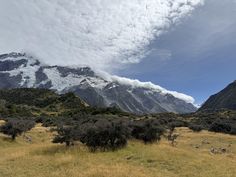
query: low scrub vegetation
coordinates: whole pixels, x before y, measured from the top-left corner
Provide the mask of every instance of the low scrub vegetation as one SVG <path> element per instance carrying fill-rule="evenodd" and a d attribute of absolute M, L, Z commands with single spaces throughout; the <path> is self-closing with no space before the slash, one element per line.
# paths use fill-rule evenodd
<path fill-rule="evenodd" d="M 137 115 L 126 113 L 115 107 L 109 108 L 100 108 L 90 107 L 74 94 L 70 93 L 60 95 L 48 90 L 42 89 L 14 89 L 10 90 L 0 90 L 0 117 L 3 117 L 7 124 L 2 125 L 0 131 L 5 134 L 11 136 L 13 140 L 19 135 L 29 130 L 34 126 L 34 122 L 40 123 L 45 127 L 52 127 L 56 133 L 53 143 L 64 143 L 68 146 L 74 145 L 78 141 L 86 145 L 91 151 L 101 150 L 106 151 L 119 149 L 126 146 L 128 139 L 138 139 L 146 144 L 160 141 L 162 137 L 168 137 L 164 134 L 168 132 L 172 132 L 168 139 L 175 139 L 173 133 L 177 127 L 188 127 L 195 132 L 199 132 L 205 130 L 236 135 L 236 112 L 227 110 L 198 112 L 190 114 L 181 115 L 172 113 L 168 113 L 145 115 Z M 15 117 L 13 119 L 8 117 Z"/>
<path fill-rule="evenodd" d="M 66 122 L 60 122 L 57 128 L 52 130 L 58 132 L 53 141 L 55 143 L 64 143 L 68 146 L 73 145 L 75 141 L 79 141 L 87 146 L 91 151 L 102 150 L 102 151 L 113 150 L 113 151 L 124 147 L 127 145 L 127 141 L 132 138 L 143 141 L 145 144 L 160 141 L 161 137 L 165 133 L 165 128 L 160 125 L 158 121 L 152 120 L 132 121 L 128 120 L 116 119 L 108 119 L 99 117 L 94 118 L 90 118 L 74 121 L 71 120 L 72 124 L 62 124 Z"/>
<path fill-rule="evenodd" d="M 236 135 L 236 123 L 235 125 L 236 121 L 234 124 L 228 121 L 225 121 L 221 119 L 218 119 L 212 123 L 209 128 L 209 131 L 218 132 L 220 132 L 230 134 Z"/>
<path fill-rule="evenodd" d="M 67 126 L 60 126 L 53 130 L 56 131 L 58 134 L 54 137 L 53 142 L 54 143 L 60 143 L 62 144 L 65 143 L 67 147 L 68 146 L 74 145 L 74 141 L 79 140 L 79 133 L 77 129 L 73 127 Z"/>
<path fill-rule="evenodd" d="M 131 134 L 133 135 L 131 136 L 137 139 L 142 140 L 145 144 L 160 141 L 161 137 L 165 131 L 163 127 L 156 121 L 152 120 L 147 120 L 143 121 L 138 121 L 131 124 L 132 130 Z"/>
<path fill-rule="evenodd" d="M 109 150 L 114 150 L 119 149 L 127 145 L 127 139 L 128 139 L 130 135 L 130 131 L 127 125 L 124 123 L 120 121 L 99 120 L 97 121 L 91 124 L 91 122 L 83 124 L 81 127 L 81 132 L 80 141 L 84 144 L 88 146 L 91 151 L 95 151 L 98 149 L 100 149 L 104 151 Z"/>
<path fill-rule="evenodd" d="M 0 127 L 0 132 L 2 132 L 4 134 L 11 136 L 12 140 L 15 140 L 15 138 L 23 133 L 24 133 L 30 130 L 35 126 L 35 122 L 31 120 L 23 120 L 11 119 L 13 120 L 8 120 L 6 123 L 1 126 Z"/>
<path fill-rule="evenodd" d="M 195 124 L 191 124 L 187 127 L 189 128 L 195 132 L 199 132 L 203 130 L 203 126 Z"/>

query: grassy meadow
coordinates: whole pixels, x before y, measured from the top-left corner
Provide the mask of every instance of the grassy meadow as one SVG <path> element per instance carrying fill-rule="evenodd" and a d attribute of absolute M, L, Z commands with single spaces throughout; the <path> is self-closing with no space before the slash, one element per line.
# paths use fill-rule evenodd
<path fill-rule="evenodd" d="M 141 142 L 135 140 L 129 142 L 126 148 L 113 152 L 98 152 L 92 153 L 84 146 L 79 144 L 73 147 L 65 147 L 65 145 L 52 144 L 51 142 L 53 135 L 48 129 L 37 125 L 34 129 L 22 136 L 17 138 L 13 143 L 9 138 L 4 135 L 0 134 L 0 177 L 236 177 L 236 136 L 222 134 L 212 133 L 205 131 L 198 133 L 194 133 L 190 130 L 186 128 L 180 128 L 176 131 L 181 135 L 177 140 L 178 143 L 176 147 L 172 147 L 163 137 L 160 143 L 145 145 Z M 210 152 L 211 147 L 218 148 L 226 148 L 226 153 L 214 154 Z M 32 141 L 28 141 L 26 137 L 31 137 Z"/>

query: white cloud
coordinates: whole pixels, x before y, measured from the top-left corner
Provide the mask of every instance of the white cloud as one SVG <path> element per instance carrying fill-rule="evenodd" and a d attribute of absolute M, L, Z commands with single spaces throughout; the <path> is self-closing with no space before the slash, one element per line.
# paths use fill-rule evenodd
<path fill-rule="evenodd" d="M 192 105 L 195 101 L 194 98 L 185 94 L 174 91 L 171 91 L 167 90 L 164 88 L 154 84 L 151 82 L 142 82 L 138 80 L 133 80 L 128 78 L 120 77 L 112 75 L 112 76 L 109 78 L 113 80 L 111 81 L 116 81 L 122 84 L 126 85 L 130 85 L 134 87 L 143 88 L 147 88 L 152 90 L 157 91 L 165 95 L 165 94 L 169 94 L 188 103 L 192 103 Z"/>
<path fill-rule="evenodd" d="M 50 64 L 69 65 L 87 65 L 91 67 L 108 71 L 129 63 L 137 63 L 145 54 L 146 49 L 150 42 L 164 31 L 173 23 L 177 22 L 180 18 L 185 16 L 191 12 L 194 8 L 203 3 L 203 0 L 72 0 L 68 1 L 62 0 L 0 0 L 0 53 L 11 52 L 26 52 L 39 58 Z"/>
<path fill-rule="evenodd" d="M 158 92 L 164 95 L 169 94 L 175 97 L 176 98 L 180 99 L 188 103 L 194 104 L 195 103 L 195 99 L 192 97 L 188 95 L 174 91 L 170 91 L 158 85 L 156 85 L 151 82 L 142 82 L 136 79 L 131 79 L 123 77 L 120 77 L 115 75 L 111 75 L 105 72 L 97 71 L 97 74 L 106 80 L 114 82 L 117 82 L 121 84 L 130 86 L 130 85 L 135 88 L 146 88 L 152 90 L 156 92 Z"/>

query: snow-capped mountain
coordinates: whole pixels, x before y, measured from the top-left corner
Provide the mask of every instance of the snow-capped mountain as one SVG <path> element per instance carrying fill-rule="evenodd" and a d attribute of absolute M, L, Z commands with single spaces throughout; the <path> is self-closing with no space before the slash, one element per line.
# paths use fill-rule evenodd
<path fill-rule="evenodd" d="M 196 107 L 193 105 L 194 99 L 187 95 L 175 92 L 169 91 L 161 87 L 148 82 L 141 82 L 137 80 L 133 80 L 107 74 L 94 72 L 93 70 L 88 67 L 81 67 L 77 68 L 57 66 L 48 66 L 35 59 L 24 54 L 16 53 L 11 53 L 9 54 L 0 55 L 0 88 L 21 88 L 25 87 L 30 88 L 44 88 L 56 90 L 59 93 L 74 92 L 90 105 L 100 107 L 107 107 L 116 106 L 127 112 L 131 112 L 140 114 L 145 113 L 167 112 L 186 113 L 196 111 Z"/>

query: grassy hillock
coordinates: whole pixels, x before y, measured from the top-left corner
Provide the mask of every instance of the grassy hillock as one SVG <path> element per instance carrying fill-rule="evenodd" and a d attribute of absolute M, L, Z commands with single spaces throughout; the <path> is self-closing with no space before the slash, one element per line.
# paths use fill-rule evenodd
<path fill-rule="evenodd" d="M 134 140 L 129 140 L 127 147 L 117 151 L 103 152 L 98 151 L 91 153 L 84 145 L 79 143 L 75 146 L 71 147 L 67 147 L 63 145 L 52 144 L 51 142 L 54 136 L 50 130 L 38 124 L 34 129 L 19 138 L 14 142 L 4 135 L 0 134 L 0 176 L 3 177 L 7 176 L 24 177 L 34 176 L 41 177 L 132 177 L 213 177 L 234 177 L 236 173 L 236 137 L 234 136 L 217 133 L 212 133 L 205 131 L 199 133 L 195 133 L 186 128 L 178 128 L 175 133 L 180 135 L 177 141 L 177 146 L 173 147 L 164 137 L 160 142 L 146 145 L 140 141 Z M 215 152 L 211 151 L 213 147 Z M 31 141 L 28 140 L 30 136 Z"/>
<path fill-rule="evenodd" d="M 65 111 L 77 109 L 78 110 L 84 109 L 89 106 L 78 97 L 71 93 L 60 95 L 52 91 L 44 89 L 32 89 L 24 88 L 21 89 L 0 90 L 0 114 L 6 116 L 37 116 L 41 114 L 50 115 L 57 115 Z"/>
<path fill-rule="evenodd" d="M 37 117 L 41 116 L 48 117 L 61 117 L 59 116 L 68 117 L 77 116 L 82 114 L 91 115 L 103 114 L 130 115 L 116 108 L 101 108 L 91 107 L 77 96 L 75 94 L 71 93 L 62 94 L 58 94 L 53 91 L 45 89 L 22 88 L 19 89 L 0 90 L 0 114 L 3 117 Z"/>

